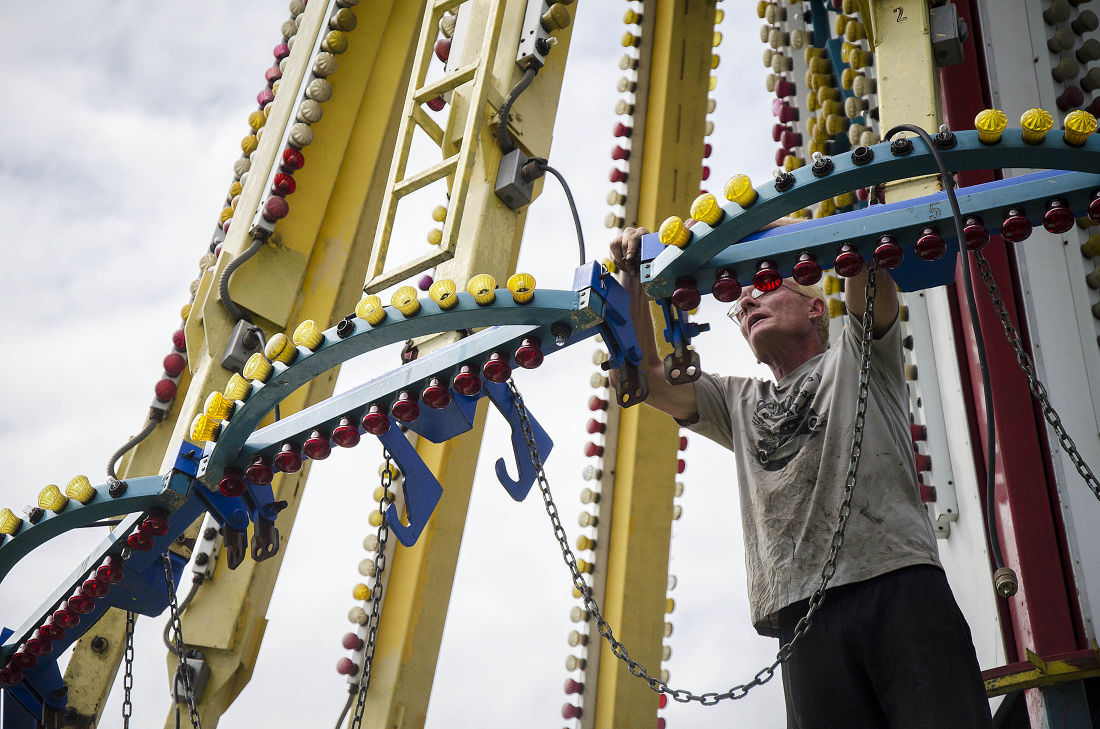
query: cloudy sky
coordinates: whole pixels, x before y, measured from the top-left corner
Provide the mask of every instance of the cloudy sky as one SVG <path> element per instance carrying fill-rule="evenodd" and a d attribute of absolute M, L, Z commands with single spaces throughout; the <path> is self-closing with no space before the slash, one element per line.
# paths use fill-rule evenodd
<path fill-rule="evenodd" d="M 100 482 L 107 456 L 140 427 L 221 202 L 282 23 L 289 16 L 283 0 L 190 3 L 84 2 L 21 3 L 0 0 L 0 46 L 9 98 L 0 164 L 0 221 L 7 232 L 0 278 L 10 308 L 1 323 L 7 354 L 0 362 L 0 429 L 9 456 L 0 489 L 0 507 L 32 503 L 40 487 L 84 472 Z M 504 427 L 490 416 L 427 721 L 429 727 L 560 727 L 571 599 L 570 583 L 537 496 L 515 505 L 495 481 L 491 462 L 506 454 Z M 335 720 L 347 688 L 335 671 L 359 559 L 379 451 L 363 447 L 315 466 L 268 615 L 270 622 L 253 681 L 223 718 L 222 726 L 327 724 Z M 671 572 L 678 577 L 670 669 L 673 686 L 717 692 L 748 679 L 775 654 L 775 642 L 756 636 L 748 622 L 738 516 L 728 457 L 693 435 L 686 456 L 684 517 L 674 525 Z M 609 233 L 603 226 L 623 11 L 629 3 L 581 0 L 550 161 L 564 173 L 578 198 L 591 258 L 603 256 Z M 770 116 L 753 3 L 726 3 L 711 166 L 716 184 L 740 171 L 762 181 L 771 169 Z M 541 370 L 516 376 L 531 409 L 557 442 L 547 470 L 572 541 L 577 527 L 593 344 L 583 344 L 549 358 Z M 532 272 L 542 286 L 567 287 L 572 278 L 573 230 L 560 189 L 552 182 L 532 209 L 519 268 Z M 0 624 L 19 625 L 98 538 L 83 532 L 56 540 L 16 568 L 0 593 Z M 784 726 L 779 681 L 728 707 L 674 706 L 662 712 L 671 727 Z M 139 620 L 134 719 L 156 725 L 168 707 L 163 648 L 158 641 L 164 618 Z M 717 307 L 707 305 L 701 314 L 715 329 L 698 341 L 705 368 L 763 375 Z M 337 389 L 346 389 L 392 365 L 393 355 L 346 365 Z M 103 726 L 117 725 L 121 689 L 113 693 Z"/>

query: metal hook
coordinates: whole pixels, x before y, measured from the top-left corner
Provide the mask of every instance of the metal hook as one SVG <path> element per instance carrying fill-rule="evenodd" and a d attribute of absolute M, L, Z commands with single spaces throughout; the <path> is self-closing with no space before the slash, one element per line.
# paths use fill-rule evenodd
<path fill-rule="evenodd" d="M 377 437 L 404 474 L 405 509 L 409 522 L 407 527 L 402 521 L 396 505 L 390 504 L 386 511 L 386 518 L 390 529 L 403 546 L 410 547 L 415 544 L 431 516 L 443 493 L 441 485 L 399 428 L 391 426 L 386 433 Z"/>
<path fill-rule="evenodd" d="M 495 469 L 498 480 L 513 499 L 521 502 L 527 495 L 536 478 L 536 470 L 531 458 L 518 411 L 515 407 L 508 384 L 485 382 L 483 386 L 484 390 L 494 405 L 511 425 L 511 440 L 518 470 L 518 478 L 514 480 L 509 476 L 504 459 L 497 459 Z M 532 437 L 537 447 L 540 456 L 544 461 L 553 447 L 553 442 L 534 417 L 528 411 L 528 420 Z"/>

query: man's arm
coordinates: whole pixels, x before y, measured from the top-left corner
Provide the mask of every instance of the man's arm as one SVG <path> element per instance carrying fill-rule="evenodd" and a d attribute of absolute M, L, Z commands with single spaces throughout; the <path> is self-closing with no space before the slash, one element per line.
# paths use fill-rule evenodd
<path fill-rule="evenodd" d="M 676 418 L 690 421 L 697 417 L 697 405 L 694 384 L 672 385 L 665 381 L 663 361 L 658 351 L 649 300 L 641 286 L 639 275 L 639 266 L 642 236 L 650 232 L 644 228 L 626 228 L 610 245 L 611 260 L 620 271 L 619 280 L 631 297 L 630 312 L 643 357 L 640 368 L 647 378 L 650 393 L 645 403 Z M 618 371 L 610 371 L 609 381 L 614 385 L 618 378 Z"/>

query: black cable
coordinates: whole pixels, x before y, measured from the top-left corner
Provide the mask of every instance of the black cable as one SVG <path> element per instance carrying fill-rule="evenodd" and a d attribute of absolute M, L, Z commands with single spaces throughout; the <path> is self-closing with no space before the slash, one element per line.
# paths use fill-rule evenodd
<path fill-rule="evenodd" d="M 126 453 L 150 435 L 163 418 L 163 414 L 159 410 L 152 408 L 147 422 L 143 429 L 136 435 L 131 438 L 111 456 L 108 462 L 107 467 L 108 482 L 114 485 L 118 480 L 115 465 Z M 159 417 L 154 416 L 155 412 Z"/>
<path fill-rule="evenodd" d="M 516 149 L 516 144 L 508 132 L 507 123 L 510 110 L 516 99 L 532 82 L 538 71 L 538 65 L 532 65 L 527 68 L 522 78 L 510 91 L 504 102 L 499 109 L 499 118 L 497 126 L 497 134 L 498 144 L 504 153 L 508 153 Z"/>
<path fill-rule="evenodd" d="M 267 342 L 266 335 L 263 329 L 257 325 L 253 325 L 248 331 L 253 332 L 259 337 L 261 345 L 261 350 L 266 349 Z M 281 418 L 279 406 L 277 402 L 274 407 L 274 421 L 278 422 Z"/>
<path fill-rule="evenodd" d="M 995 516 L 995 439 L 996 433 L 993 402 L 984 339 L 977 311 L 971 276 L 970 257 L 966 245 L 963 220 L 954 189 L 954 181 L 947 169 L 938 148 L 925 130 L 915 125 L 901 124 L 890 129 L 883 137 L 886 141 L 899 131 L 909 131 L 918 135 L 927 145 L 940 172 L 943 186 L 951 208 L 964 269 L 964 289 L 973 330 L 983 388 L 987 432 L 986 453 L 986 518 L 990 544 L 996 569 L 1004 568 L 1004 561 L 999 542 L 999 533 Z"/>
<path fill-rule="evenodd" d="M 570 208 L 575 226 L 578 240 L 579 252 L 579 265 L 584 265 L 586 258 L 586 251 L 581 224 L 578 211 L 570 188 L 561 173 L 544 160 L 539 160 L 535 163 L 538 169 L 551 174 L 556 177 L 559 182 L 562 186 Z"/>
<path fill-rule="evenodd" d="M 265 242 L 266 234 L 254 234 L 252 245 L 227 265 L 219 279 L 218 288 L 219 296 L 224 307 L 234 321 L 244 320 L 251 323 L 251 319 L 231 298 L 229 292 L 229 280 L 235 270 L 259 251 Z"/>
<path fill-rule="evenodd" d="M 183 611 L 189 605 L 203 581 L 203 575 L 196 575 L 187 595 L 177 608 L 177 614 Z M 165 625 L 162 635 L 163 642 L 171 654 L 176 655 L 175 647 L 169 637 L 172 625 L 172 621 L 168 621 Z"/>

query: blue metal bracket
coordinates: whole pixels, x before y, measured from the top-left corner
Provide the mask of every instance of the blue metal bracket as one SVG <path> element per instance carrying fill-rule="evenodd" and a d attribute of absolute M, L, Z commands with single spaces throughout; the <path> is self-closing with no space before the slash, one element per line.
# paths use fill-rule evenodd
<path fill-rule="evenodd" d="M 507 384 L 499 383 L 485 383 L 484 390 L 496 408 L 509 423 L 511 428 L 511 442 L 518 470 L 518 477 L 514 481 L 508 474 L 506 465 L 503 459 L 498 459 L 495 463 L 495 470 L 498 480 L 514 500 L 521 501 L 525 499 L 537 477 L 519 414 Z M 541 459 L 545 460 L 553 447 L 553 442 L 529 410 L 527 416 L 529 428 Z"/>
<path fill-rule="evenodd" d="M 408 520 L 407 525 L 403 522 L 396 506 L 392 503 L 387 507 L 385 515 L 390 529 L 403 546 L 410 547 L 415 544 L 443 494 L 443 490 L 435 476 L 427 466 L 399 428 L 391 427 L 386 433 L 378 437 L 387 451 L 402 470 L 404 481 L 405 510 Z"/>

